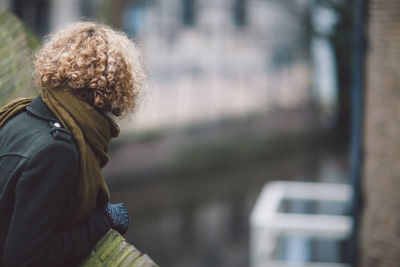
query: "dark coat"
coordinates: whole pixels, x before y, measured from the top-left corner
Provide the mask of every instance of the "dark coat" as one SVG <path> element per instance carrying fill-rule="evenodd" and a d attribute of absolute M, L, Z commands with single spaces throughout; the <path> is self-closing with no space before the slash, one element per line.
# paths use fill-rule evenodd
<path fill-rule="evenodd" d="M 79 175 L 79 160 L 76 146 L 73 141 L 70 132 L 62 128 L 55 117 L 39 96 L 24 111 L 8 121 L 0 130 L 0 266 L 8 267 L 39 266 L 73 266 L 71 262 L 81 258 L 91 250 L 95 244 L 109 229 L 109 225 L 101 212 L 96 212 L 81 224 L 68 229 L 64 226 L 73 211 L 74 202 L 76 195 L 77 182 Z"/>

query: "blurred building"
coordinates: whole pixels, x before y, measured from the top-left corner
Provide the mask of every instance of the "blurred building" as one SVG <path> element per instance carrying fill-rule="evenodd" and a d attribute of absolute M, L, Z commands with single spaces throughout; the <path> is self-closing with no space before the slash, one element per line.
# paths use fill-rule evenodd
<path fill-rule="evenodd" d="M 129 3 L 122 11 L 122 27 L 131 35 L 137 38 L 145 51 L 145 57 L 152 83 L 151 100 L 138 112 L 135 125 L 175 125 L 186 124 L 193 121 L 216 120 L 228 116 L 243 116 L 250 113 L 264 112 L 276 108 L 295 108 L 309 101 L 310 73 L 308 62 L 303 57 L 301 39 L 304 30 L 302 25 L 296 22 L 297 18 L 280 4 L 268 1 L 242 0 L 195 1 L 191 0 L 160 0 L 158 1 L 137 1 Z"/>
<path fill-rule="evenodd" d="M 177 126 L 195 121 L 216 120 L 226 117 L 245 116 L 250 113 L 266 112 L 272 109 L 294 109 L 309 102 L 311 98 L 310 65 L 307 49 L 309 40 L 304 38 L 304 33 L 308 30 L 303 22 L 306 18 L 306 8 L 305 1 L 297 0 L 289 4 L 285 1 L 231 0 L 196 1 L 192 0 L 138 0 L 134 1 L 80 0 L 63 1 L 59 0 L 8 0 L 9 7 L 31 25 L 42 37 L 49 31 L 76 19 L 87 18 L 103 21 L 123 29 L 129 35 L 135 38 L 143 49 L 151 83 L 150 83 L 141 107 L 133 122 L 129 120 L 126 125 L 139 129 L 166 126 Z"/>

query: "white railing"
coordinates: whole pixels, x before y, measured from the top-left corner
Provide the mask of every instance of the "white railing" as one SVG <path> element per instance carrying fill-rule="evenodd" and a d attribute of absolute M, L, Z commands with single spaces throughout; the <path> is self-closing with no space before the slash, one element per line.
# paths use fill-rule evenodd
<path fill-rule="evenodd" d="M 352 223 L 351 217 L 344 215 L 352 196 L 351 186 L 343 184 L 308 183 L 302 182 L 279 182 L 271 182 L 263 188 L 250 217 L 250 257 L 251 267 L 343 267 L 349 265 L 336 262 L 341 260 L 342 256 L 338 244 L 347 240 L 350 234 Z M 317 253 L 321 254 L 316 260 L 312 257 Z M 316 247 L 312 242 L 318 242 L 315 244 L 323 244 Z M 322 240 L 326 243 L 317 243 Z M 324 261 L 325 256 L 328 260 Z"/>

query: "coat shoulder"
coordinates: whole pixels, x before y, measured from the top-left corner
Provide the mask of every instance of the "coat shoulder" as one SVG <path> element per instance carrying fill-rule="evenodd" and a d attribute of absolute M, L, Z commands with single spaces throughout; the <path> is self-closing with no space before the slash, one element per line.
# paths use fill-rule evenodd
<path fill-rule="evenodd" d="M 40 118 L 26 111 L 9 120 L 2 128 L 0 132 L 0 146 L 2 150 L 11 153 L 23 154 L 25 156 L 30 157 L 45 148 L 55 146 L 68 150 L 73 150 L 77 155 L 77 149 L 72 137 L 72 135 L 70 131 L 62 127 L 58 121 L 49 119 Z"/>

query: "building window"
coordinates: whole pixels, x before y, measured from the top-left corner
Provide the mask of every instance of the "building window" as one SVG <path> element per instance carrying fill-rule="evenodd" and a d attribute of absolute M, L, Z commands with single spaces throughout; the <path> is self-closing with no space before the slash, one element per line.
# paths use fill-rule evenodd
<path fill-rule="evenodd" d="M 137 1 L 132 3 L 131 3 L 124 9 L 123 16 L 123 28 L 126 33 L 130 36 L 137 37 L 141 34 L 144 28 L 146 21 L 146 15 L 147 7 L 145 3 L 145 1 Z"/>
<path fill-rule="evenodd" d="M 11 10 L 28 24 L 34 31 L 34 32 L 40 36 L 44 36 L 48 32 L 49 28 L 49 16 L 50 6 L 48 0 L 13 0 L 11 6 Z"/>
<path fill-rule="evenodd" d="M 183 24 L 187 26 L 193 26 L 195 23 L 195 0 L 182 0 L 183 2 Z"/>
<path fill-rule="evenodd" d="M 234 5 L 233 11 L 234 13 L 234 20 L 235 24 L 237 27 L 241 27 L 246 25 L 247 15 L 247 4 L 246 6 L 247 1 L 245 0 L 235 0 Z"/>

